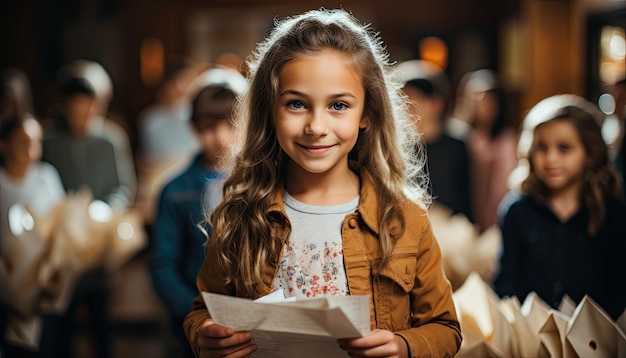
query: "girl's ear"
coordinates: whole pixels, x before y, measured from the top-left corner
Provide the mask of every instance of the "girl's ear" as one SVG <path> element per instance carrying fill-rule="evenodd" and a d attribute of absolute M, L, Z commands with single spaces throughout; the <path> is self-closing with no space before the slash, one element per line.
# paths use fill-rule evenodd
<path fill-rule="evenodd" d="M 369 125 L 369 121 L 367 117 L 363 116 L 365 117 L 362 117 L 360 122 L 359 124 L 359 128 L 364 129 Z"/>

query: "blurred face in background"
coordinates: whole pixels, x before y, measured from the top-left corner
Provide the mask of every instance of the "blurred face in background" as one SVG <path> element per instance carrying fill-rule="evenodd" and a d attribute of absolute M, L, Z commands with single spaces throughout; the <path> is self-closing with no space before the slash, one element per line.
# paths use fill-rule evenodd
<path fill-rule="evenodd" d="M 201 144 L 205 165 L 212 168 L 218 167 L 221 159 L 227 154 L 228 148 L 232 140 L 234 131 L 232 124 L 230 123 L 228 119 L 224 118 L 225 119 L 211 119 L 199 120 L 195 125 L 195 130 L 198 138 Z"/>
<path fill-rule="evenodd" d="M 83 137 L 87 135 L 88 122 L 91 117 L 96 114 L 97 108 L 96 100 L 93 96 L 77 94 L 66 99 L 65 110 L 66 119 L 67 119 L 70 130 L 74 136 Z"/>
<path fill-rule="evenodd" d="M 474 101 L 474 126 L 477 127 L 491 128 L 495 123 L 499 110 L 499 105 L 496 93 L 489 91 L 478 92 L 473 95 Z"/>
<path fill-rule="evenodd" d="M 37 161 L 41 158 L 41 149 L 42 129 L 38 122 L 33 118 L 29 118 L 23 121 L 21 126 L 15 128 L 9 137 L 2 141 L 2 155 L 4 159 L 8 164 L 25 168 L 32 162 Z"/>
<path fill-rule="evenodd" d="M 556 119 L 537 126 L 534 133 L 534 139 L 531 151 L 531 160 L 535 172 L 538 178 L 553 192 L 563 191 L 572 188 L 581 188 L 587 155 L 583 142 L 575 126 L 566 120 Z"/>
<path fill-rule="evenodd" d="M 435 94 L 430 96 L 426 95 L 419 89 L 410 85 L 403 87 L 403 91 L 407 96 L 410 101 L 409 108 L 417 130 L 423 137 L 426 142 L 430 142 L 438 138 L 441 130 L 441 118 L 444 108 L 444 102 L 441 96 Z"/>

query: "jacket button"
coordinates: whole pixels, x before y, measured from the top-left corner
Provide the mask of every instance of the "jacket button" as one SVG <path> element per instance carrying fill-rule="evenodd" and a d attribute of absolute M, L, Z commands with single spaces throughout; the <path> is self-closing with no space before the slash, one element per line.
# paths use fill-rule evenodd
<path fill-rule="evenodd" d="M 356 219 L 352 218 L 353 219 L 350 219 L 348 223 L 349 227 L 353 229 L 357 227 L 358 224 Z"/>
<path fill-rule="evenodd" d="M 405 274 L 405 282 L 406 284 L 410 284 L 411 282 L 411 278 L 410 274 L 406 273 L 408 274 Z"/>

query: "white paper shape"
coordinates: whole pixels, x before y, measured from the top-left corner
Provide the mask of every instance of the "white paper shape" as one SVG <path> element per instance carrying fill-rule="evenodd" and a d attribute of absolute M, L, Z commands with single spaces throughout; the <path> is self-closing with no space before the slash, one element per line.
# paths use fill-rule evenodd
<path fill-rule="evenodd" d="M 619 326 L 589 297 L 586 295 L 576 308 L 568 323 L 567 338 L 576 352 L 581 357 L 605 357 L 626 358 L 626 336 Z"/>
<path fill-rule="evenodd" d="M 218 324 L 229 327 L 236 331 L 252 331 L 253 339 L 258 347 L 254 357 L 322 357 L 326 358 L 346 356 L 346 352 L 340 349 L 336 341 L 339 338 L 361 337 L 370 332 L 369 297 L 364 295 L 340 296 L 328 296 L 314 299 L 298 300 L 292 302 L 272 303 L 256 302 L 248 299 L 203 292 L 203 298 L 213 320 Z"/>

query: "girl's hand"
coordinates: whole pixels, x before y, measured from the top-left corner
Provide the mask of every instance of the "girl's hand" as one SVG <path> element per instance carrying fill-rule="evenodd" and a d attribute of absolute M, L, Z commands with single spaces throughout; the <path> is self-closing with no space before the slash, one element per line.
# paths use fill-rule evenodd
<path fill-rule="evenodd" d="M 244 357 L 248 357 L 257 349 L 256 345 L 251 342 L 252 336 L 250 332 L 246 331 L 239 332 L 235 332 L 230 328 L 216 324 L 210 319 L 206 319 L 199 330 L 199 334 L 197 342 L 198 348 L 198 358 L 213 357 L 228 357 L 233 358 Z"/>
<path fill-rule="evenodd" d="M 347 352 L 352 358 L 361 357 L 401 357 L 403 358 L 408 356 L 408 348 L 404 339 L 387 330 L 376 329 L 369 334 L 363 337 L 344 339 L 339 339 L 338 342 L 341 348 Z"/>

